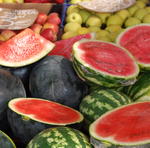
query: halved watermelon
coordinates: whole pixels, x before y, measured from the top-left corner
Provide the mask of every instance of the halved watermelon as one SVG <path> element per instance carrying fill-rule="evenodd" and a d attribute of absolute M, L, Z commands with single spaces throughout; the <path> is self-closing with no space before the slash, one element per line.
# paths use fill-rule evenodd
<path fill-rule="evenodd" d="M 73 45 L 73 61 L 74 67 L 77 73 L 82 79 L 90 82 L 108 87 L 115 87 L 123 85 L 129 85 L 134 83 L 137 76 L 139 72 L 139 68 L 135 61 L 129 53 L 124 49 L 120 47 L 115 44 L 108 42 L 101 41 L 95 40 L 80 40 Z"/>
<path fill-rule="evenodd" d="M 79 112 L 69 107 L 59 104 L 58 103 L 42 99 L 36 98 L 16 98 L 14 99 L 13 99 L 8 103 L 9 109 L 7 113 L 8 117 L 8 121 L 9 123 L 14 136 L 19 139 L 21 143 L 26 144 L 38 133 L 47 128 L 57 126 L 63 126 L 67 125 L 74 126 L 80 125 L 83 119 L 83 115 Z"/>
<path fill-rule="evenodd" d="M 68 59 L 71 60 L 72 48 L 73 44 L 78 41 L 85 38 L 88 39 L 93 39 L 95 38 L 95 34 L 93 33 L 87 33 L 89 34 L 84 34 L 73 37 L 68 39 L 60 40 L 55 42 L 55 46 L 54 49 L 47 55 L 58 55 L 63 56 Z"/>
<path fill-rule="evenodd" d="M 150 24 L 142 24 L 138 25 L 131 27 L 127 29 L 119 35 L 116 42 L 121 46 L 125 48 L 134 56 L 138 63 L 141 67 L 142 68 L 146 69 L 150 69 L 150 37 Z"/>
<path fill-rule="evenodd" d="M 92 140 L 94 145 L 99 142 L 106 143 L 111 145 L 111 144 L 117 147 L 118 145 L 122 146 L 126 146 L 130 148 L 149 148 L 150 146 L 150 101 L 145 102 L 135 103 L 134 103 L 120 107 L 104 114 L 91 124 L 89 130 L 91 137 L 97 141 Z"/>
<path fill-rule="evenodd" d="M 31 29 L 27 28 L 12 38 L 5 42 L 0 45 L 0 65 L 11 67 L 19 67 L 27 65 L 35 62 L 42 58 L 46 55 L 53 49 L 54 45 L 53 43 L 47 40 L 41 36 L 39 35 L 34 33 Z"/>

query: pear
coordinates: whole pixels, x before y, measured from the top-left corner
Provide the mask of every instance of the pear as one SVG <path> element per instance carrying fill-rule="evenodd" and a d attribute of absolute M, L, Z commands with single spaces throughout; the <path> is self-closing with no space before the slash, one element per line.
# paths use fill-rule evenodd
<path fill-rule="evenodd" d="M 134 15 L 134 17 L 138 18 L 138 19 L 142 20 L 144 16 L 148 13 L 146 9 L 145 8 L 141 8 L 137 10 L 136 11 Z"/>
<path fill-rule="evenodd" d="M 135 25 L 142 23 L 141 22 L 138 18 L 134 17 L 129 17 L 125 22 L 125 27 L 129 27 Z"/>
<path fill-rule="evenodd" d="M 71 22 L 66 24 L 65 24 L 64 28 L 64 32 L 72 31 L 73 32 L 77 32 L 77 31 L 81 26 L 81 24 Z"/>
<path fill-rule="evenodd" d="M 95 26 L 100 27 L 102 24 L 102 22 L 100 18 L 94 15 L 92 15 L 87 19 L 86 24 L 87 27 Z"/>
<path fill-rule="evenodd" d="M 67 39 L 78 35 L 77 32 L 69 31 L 67 32 L 66 32 L 62 35 L 61 39 Z"/>
<path fill-rule="evenodd" d="M 89 17 L 90 15 L 91 17 L 91 13 L 88 11 L 84 9 L 81 9 L 79 12 L 80 15 L 82 19 L 82 23 L 86 23 L 86 22 Z"/>
<path fill-rule="evenodd" d="M 123 20 L 119 15 L 113 14 L 115 15 L 112 15 L 108 18 L 106 24 L 108 25 L 106 26 L 113 25 L 118 25 L 122 26 L 123 22 Z"/>

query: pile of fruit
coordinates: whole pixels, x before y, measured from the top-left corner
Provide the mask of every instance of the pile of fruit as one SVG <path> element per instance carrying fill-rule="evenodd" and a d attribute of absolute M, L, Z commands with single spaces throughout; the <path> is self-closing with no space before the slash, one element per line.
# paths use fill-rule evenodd
<path fill-rule="evenodd" d="M 127 9 L 124 9 L 114 13 L 98 13 L 88 11 L 75 5 L 71 5 L 67 9 L 62 40 L 58 40 L 59 29 L 61 21 L 59 12 L 50 12 L 49 14 L 39 13 L 33 25 L 22 30 L 0 30 L 0 148 L 86 148 L 150 148 L 150 49 L 150 17 L 150 11 L 147 0 L 137 0 L 136 4 Z M 74 3 L 79 2 L 79 0 L 71 0 L 70 3 Z"/>
<path fill-rule="evenodd" d="M 82 8 L 77 5 L 70 5 L 67 10 L 66 15 L 64 30 L 64 35 L 63 33 L 62 39 L 64 39 L 72 37 L 81 34 L 83 34 L 91 32 L 96 32 L 96 39 L 101 40 L 107 41 L 114 42 L 116 38 L 124 29 L 137 24 L 146 23 L 150 23 L 150 7 L 146 5 L 150 2 L 147 0 L 137 0 L 137 2 L 129 8 L 125 9 L 112 13 L 106 13 L 94 12 L 86 10 Z M 76 3 L 82 0 L 73 0 L 75 1 L 70 1 L 70 3 Z"/>

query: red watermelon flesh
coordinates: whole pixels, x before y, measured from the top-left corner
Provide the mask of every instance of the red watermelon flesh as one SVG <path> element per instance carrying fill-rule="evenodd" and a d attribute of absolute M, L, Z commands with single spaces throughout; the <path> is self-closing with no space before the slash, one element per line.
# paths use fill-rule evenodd
<path fill-rule="evenodd" d="M 117 42 L 120 45 L 126 48 L 136 59 L 139 64 L 150 64 L 150 25 L 137 25 L 137 26 L 129 28 L 118 37 Z"/>
<path fill-rule="evenodd" d="M 126 51 L 119 47 L 114 44 L 106 42 L 96 41 L 88 41 L 88 43 L 86 42 L 81 42 L 77 48 L 81 49 L 80 50 L 79 52 L 77 50 L 77 55 L 78 53 L 81 55 L 79 55 L 82 60 L 87 64 L 91 66 L 95 69 L 114 75 L 121 76 L 129 76 L 134 74 L 137 70 L 137 66 L 134 61 L 129 55 Z"/>
<path fill-rule="evenodd" d="M 142 102 L 140 103 L 136 103 L 124 106 L 121 107 L 105 114 L 98 119 L 91 125 L 90 130 L 92 136 L 97 139 L 107 141 L 111 143 L 123 145 L 134 145 L 146 143 L 150 143 L 150 102 Z"/>
<path fill-rule="evenodd" d="M 59 104 L 55 102 L 45 100 L 41 99 L 33 98 L 16 98 L 18 99 L 14 99 L 9 102 L 9 108 L 10 108 L 15 112 L 21 115 L 27 116 L 28 117 L 36 121 L 42 122 L 43 123 L 52 124 L 63 125 L 70 124 L 82 121 L 83 120 L 83 116 L 77 111 L 69 107 Z"/>
<path fill-rule="evenodd" d="M 75 42 L 85 38 L 87 39 L 91 39 L 94 38 L 95 34 L 93 33 L 89 33 L 87 34 L 79 35 L 68 39 L 60 40 L 55 42 L 55 46 L 54 49 L 47 55 L 58 55 L 63 56 L 68 59 L 71 60 L 72 47 Z"/>
<path fill-rule="evenodd" d="M 41 36 L 37 34 L 35 34 L 30 28 L 24 30 L 12 38 L 0 45 L 0 65 L 2 65 L 12 67 L 18 67 L 27 65 L 33 63 L 37 61 L 46 55 L 53 49 L 54 45 L 53 43 L 45 39 Z"/>

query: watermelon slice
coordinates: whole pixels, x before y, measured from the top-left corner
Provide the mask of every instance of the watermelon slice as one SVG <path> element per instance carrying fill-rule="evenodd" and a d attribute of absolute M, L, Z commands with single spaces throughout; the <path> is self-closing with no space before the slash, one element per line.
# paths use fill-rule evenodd
<path fill-rule="evenodd" d="M 146 102 L 134 103 L 117 108 L 104 114 L 91 124 L 90 128 L 89 130 L 92 137 L 93 138 L 97 140 L 96 142 L 100 141 L 114 145 L 127 146 L 134 146 L 131 148 L 149 148 L 150 146 L 150 100 Z"/>
<path fill-rule="evenodd" d="M 88 39 L 93 39 L 95 38 L 95 34 L 93 33 L 89 33 L 87 34 L 79 35 L 68 39 L 60 40 L 55 42 L 55 46 L 54 49 L 47 55 L 58 55 L 63 56 L 68 59 L 71 60 L 72 47 L 75 42 L 85 38 Z"/>
<path fill-rule="evenodd" d="M 148 24 L 141 24 L 139 25 L 138 25 L 131 27 L 127 29 L 118 36 L 117 40 L 117 44 L 121 45 L 121 46 L 126 48 L 135 58 L 140 66 L 145 69 L 150 69 L 150 50 L 149 52 L 150 46 L 150 25 Z"/>
<path fill-rule="evenodd" d="M 84 119 L 83 118 L 82 114 L 77 111 L 73 109 L 54 102 L 41 99 L 35 98 L 18 98 L 11 100 L 9 103 L 9 108 L 18 114 L 25 116 L 33 120 L 48 124 L 64 125 L 71 124 L 75 123 L 80 122 Z"/>
<path fill-rule="evenodd" d="M 31 29 L 27 28 L 12 38 L 5 42 L 0 45 L 0 65 L 11 67 L 19 67 L 27 65 L 35 62 L 42 58 L 46 55 L 53 49 L 54 45 L 53 43 L 45 39 L 39 35 L 34 33 Z"/>
<path fill-rule="evenodd" d="M 80 40 L 73 45 L 73 64 L 76 71 L 79 76 L 83 79 L 90 82 L 108 87 L 115 87 L 123 85 L 130 85 L 135 82 L 135 80 L 139 72 L 139 69 L 135 61 L 129 53 L 124 49 L 120 47 L 115 44 L 108 42 L 101 41 L 95 40 Z"/>

